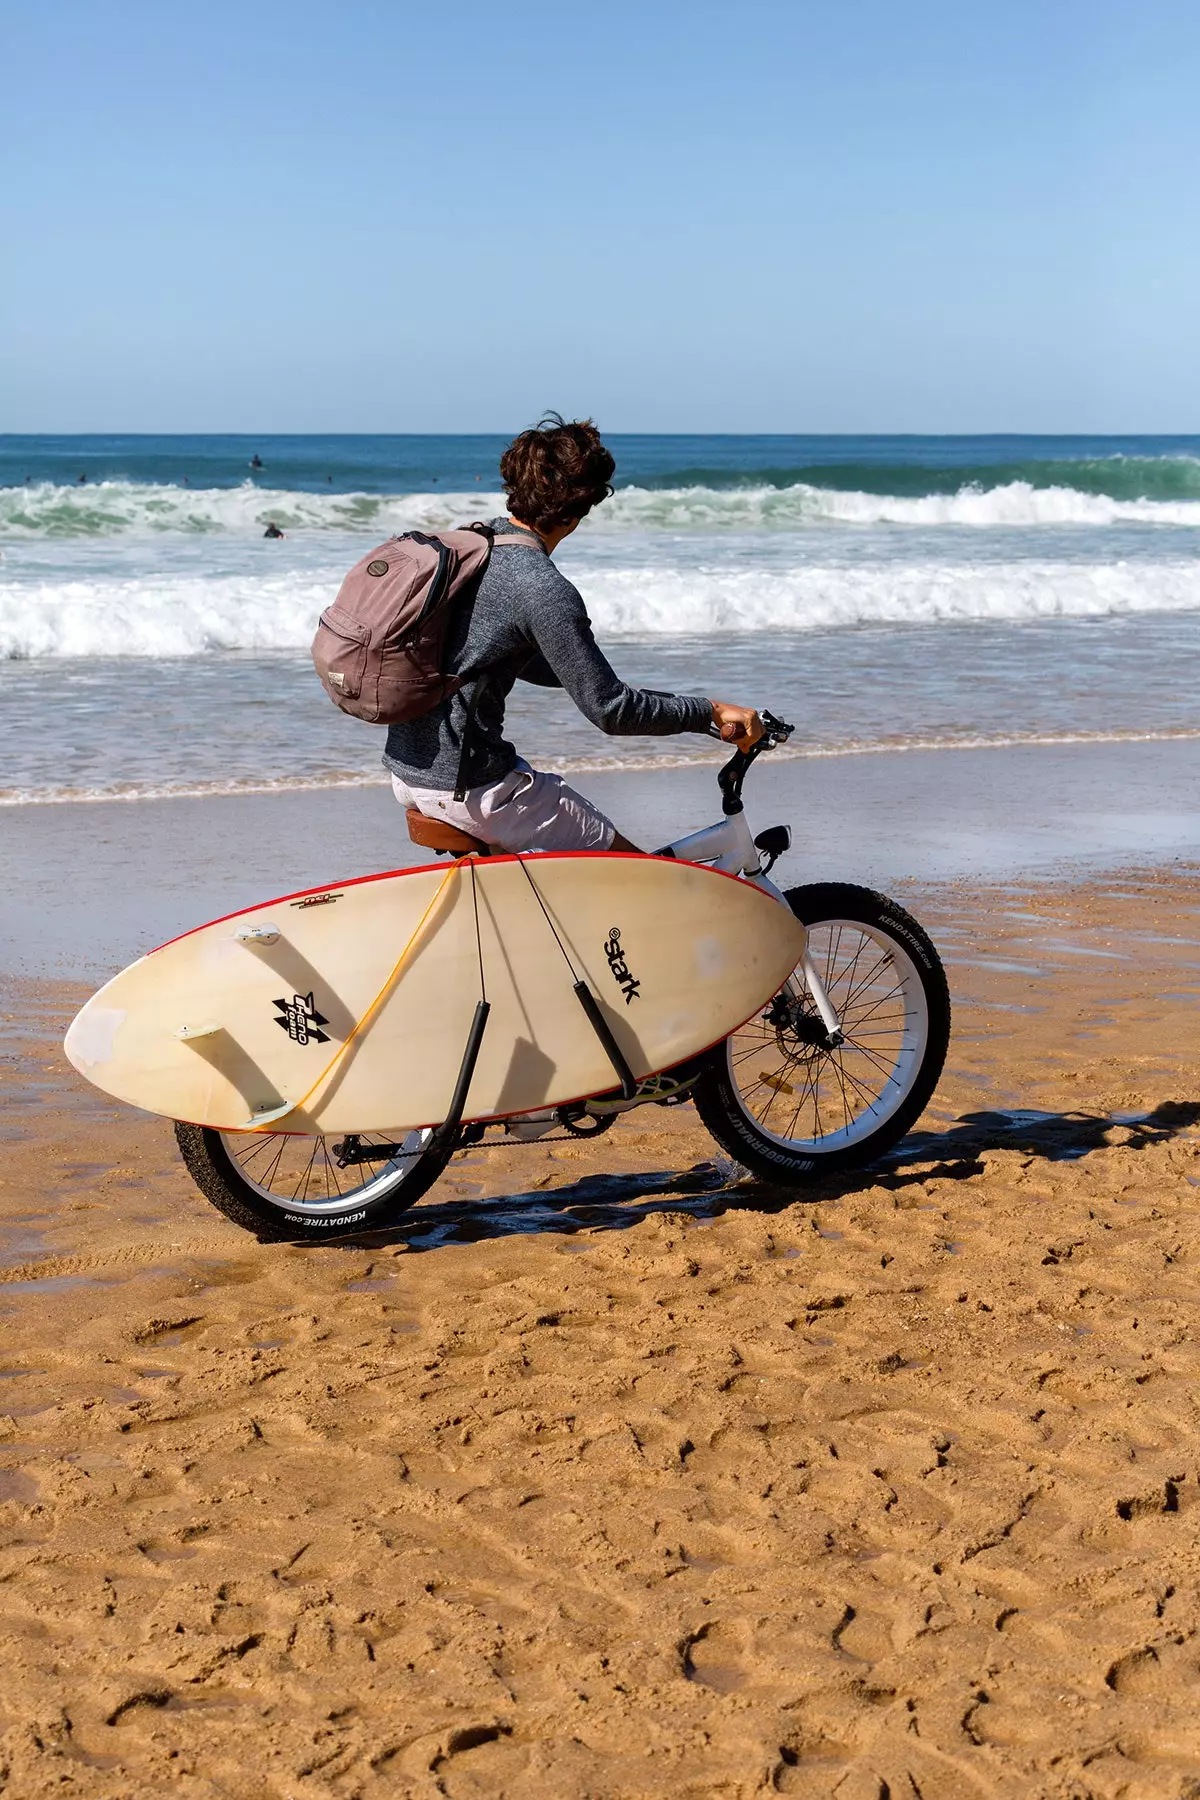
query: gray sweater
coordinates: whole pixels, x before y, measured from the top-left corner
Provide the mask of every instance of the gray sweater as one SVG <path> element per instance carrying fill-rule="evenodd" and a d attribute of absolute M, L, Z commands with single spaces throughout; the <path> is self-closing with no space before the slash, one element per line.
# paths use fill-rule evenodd
<path fill-rule="evenodd" d="M 467 677 L 460 689 L 421 719 L 389 726 L 383 763 L 412 787 L 453 791 L 458 783 L 464 733 L 472 704 L 476 708 L 463 774 L 465 787 L 489 784 L 506 776 L 517 762 L 517 750 L 503 735 L 506 698 L 517 679 L 564 689 L 587 718 L 607 735 L 705 733 L 713 715 L 708 699 L 677 696 L 631 688 L 621 681 L 597 646 L 580 593 L 555 567 L 534 535 L 527 534 L 534 547 L 496 546 L 473 603 L 468 602 L 452 621 L 447 639 L 446 672 Z M 496 531 L 511 534 L 516 530 L 506 518 L 490 521 Z"/>

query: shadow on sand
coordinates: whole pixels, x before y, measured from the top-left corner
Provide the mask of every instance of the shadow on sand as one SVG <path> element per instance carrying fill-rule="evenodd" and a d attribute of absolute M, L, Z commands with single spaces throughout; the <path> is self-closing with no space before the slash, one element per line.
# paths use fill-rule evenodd
<path fill-rule="evenodd" d="M 1126 1147 L 1139 1150 L 1168 1141 L 1200 1123 L 1200 1102 L 1165 1102 L 1146 1114 L 1110 1114 L 983 1111 L 964 1114 L 944 1132 L 915 1132 L 870 1168 L 788 1189 L 736 1178 L 729 1163 L 701 1163 L 687 1170 L 593 1175 L 549 1191 L 522 1192 L 478 1200 L 436 1200 L 418 1205 L 392 1228 L 340 1241 L 349 1249 L 404 1242 L 413 1252 L 516 1234 L 628 1229 L 652 1214 L 678 1214 L 700 1222 L 733 1210 L 773 1215 L 793 1205 L 833 1200 L 875 1185 L 896 1189 L 931 1179 L 966 1179 L 983 1172 L 982 1151 L 1002 1148 L 1053 1162 L 1077 1160 L 1106 1146 L 1114 1128 L 1127 1132 Z"/>

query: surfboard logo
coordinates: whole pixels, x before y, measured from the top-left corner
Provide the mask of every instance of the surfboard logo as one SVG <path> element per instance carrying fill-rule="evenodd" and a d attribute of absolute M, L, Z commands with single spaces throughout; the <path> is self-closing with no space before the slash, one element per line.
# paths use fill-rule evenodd
<path fill-rule="evenodd" d="M 628 966 L 621 943 L 620 927 L 612 926 L 604 945 L 605 953 L 614 978 L 624 994 L 627 1007 L 634 999 L 639 997 L 640 981 L 634 977 Z"/>
<path fill-rule="evenodd" d="M 290 906 L 300 910 L 333 903 L 343 897 L 340 892 L 325 892 L 318 894 L 305 896 L 299 899 L 289 902 Z"/>
<path fill-rule="evenodd" d="M 304 1046 L 311 1042 L 324 1043 L 329 1041 L 327 1034 L 320 1028 L 329 1022 L 315 1007 L 314 995 L 312 991 L 306 996 L 294 995 L 289 999 L 281 998 L 272 1002 L 279 1010 L 280 1015 L 275 1021 L 297 1045 Z"/>

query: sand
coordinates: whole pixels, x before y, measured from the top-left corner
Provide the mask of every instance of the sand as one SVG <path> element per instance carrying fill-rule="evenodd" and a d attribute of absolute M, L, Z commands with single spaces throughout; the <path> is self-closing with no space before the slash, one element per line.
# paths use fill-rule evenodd
<path fill-rule="evenodd" d="M 904 891 L 946 953 L 957 1007 L 948 1073 L 920 1130 L 884 1167 L 801 1198 L 729 1182 L 692 1110 L 641 1109 L 597 1145 L 552 1144 L 462 1158 L 398 1231 L 346 1246 L 264 1247 L 210 1210 L 181 1171 L 167 1125 L 110 1105 L 65 1069 L 55 1039 L 84 989 L 63 983 L 7 991 L 3 1010 L 0 1371 L 0 1794 L 117 1797 L 532 1796 L 534 1800 L 836 1794 L 841 1800 L 1200 1795 L 1200 1421 L 1197 1416 L 1200 1243 L 1200 871 L 1179 868 L 1094 881 Z"/>

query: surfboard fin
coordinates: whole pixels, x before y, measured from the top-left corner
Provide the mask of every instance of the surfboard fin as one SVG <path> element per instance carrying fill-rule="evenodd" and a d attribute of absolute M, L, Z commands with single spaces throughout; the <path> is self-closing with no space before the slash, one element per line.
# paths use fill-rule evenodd
<path fill-rule="evenodd" d="M 255 947 L 266 947 L 278 942 L 281 934 L 279 928 L 272 923 L 259 926 L 245 926 L 237 930 L 235 937 L 237 941 Z"/>
<path fill-rule="evenodd" d="M 276 1107 L 253 1113 L 250 1118 L 241 1129 L 251 1130 L 258 1129 L 285 1117 L 295 1110 L 295 1102 L 285 1102 Z"/>
<path fill-rule="evenodd" d="M 183 1042 L 189 1042 L 213 1036 L 223 1029 L 220 1025 L 211 1023 L 194 1026 L 183 1025 L 175 1033 L 176 1038 Z"/>

